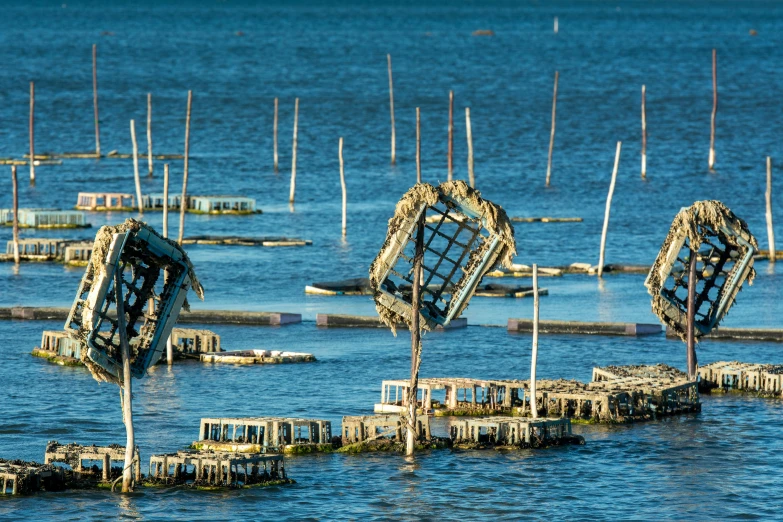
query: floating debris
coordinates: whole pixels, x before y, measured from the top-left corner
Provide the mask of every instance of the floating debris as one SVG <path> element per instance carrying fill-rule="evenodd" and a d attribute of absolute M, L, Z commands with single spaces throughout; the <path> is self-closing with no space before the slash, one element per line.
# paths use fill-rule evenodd
<path fill-rule="evenodd" d="M 760 396 L 778 398 L 783 396 L 783 365 L 744 363 L 736 361 L 729 362 L 721 361 L 708 364 L 697 369 L 700 378 L 699 387 L 701 391 L 708 392 L 714 391 L 731 392 L 742 392 L 755 394 Z"/>
<path fill-rule="evenodd" d="M 333 451 L 331 422 L 320 419 L 287 418 L 275 417 L 251 417 L 249 418 L 201 418 L 199 440 L 192 443 L 192 449 L 222 452 L 265 453 L 272 451 L 287 453 L 304 453 Z"/>
<path fill-rule="evenodd" d="M 294 483 L 286 474 L 283 455 L 241 453 L 223 453 L 207 451 L 180 451 L 176 453 L 151 456 L 149 474 L 145 484 L 154 486 L 165 485 L 185 485 L 198 489 L 231 488 L 239 488 L 255 486 L 287 484 Z"/>
<path fill-rule="evenodd" d="M 304 353 L 273 350 L 252 349 L 250 350 L 224 351 L 217 353 L 206 353 L 200 355 L 200 361 L 205 362 L 233 364 L 277 364 L 292 363 L 315 362 L 316 358 L 312 354 Z"/>

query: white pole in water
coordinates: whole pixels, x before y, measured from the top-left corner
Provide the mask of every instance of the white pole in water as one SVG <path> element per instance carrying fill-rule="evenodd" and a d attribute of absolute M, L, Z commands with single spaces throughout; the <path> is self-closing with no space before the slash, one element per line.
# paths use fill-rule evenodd
<path fill-rule="evenodd" d="M 534 420 L 538 418 L 536 395 L 536 372 L 538 347 L 539 313 L 538 275 L 538 269 L 537 264 L 533 264 L 533 282 L 534 304 L 533 327 L 532 353 L 531 360 L 530 395 L 531 416 Z"/>
<path fill-rule="evenodd" d="M 556 15 L 554 18 L 554 34 L 558 34 L 559 29 L 558 18 Z"/>
<path fill-rule="evenodd" d="M 618 170 L 621 150 L 621 142 L 617 142 L 616 154 L 612 176 L 606 203 L 605 214 L 600 247 L 600 252 L 598 270 L 598 277 L 602 277 L 605 259 L 605 247 L 609 220 L 611 204 Z"/>

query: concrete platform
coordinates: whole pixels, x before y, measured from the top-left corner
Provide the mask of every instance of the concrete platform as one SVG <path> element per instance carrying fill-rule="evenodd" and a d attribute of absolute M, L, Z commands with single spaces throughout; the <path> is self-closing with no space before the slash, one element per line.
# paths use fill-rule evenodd
<path fill-rule="evenodd" d="M 783 342 L 783 329 L 744 328 L 739 328 L 717 327 L 707 335 L 701 338 L 720 339 L 749 340 L 773 342 Z M 667 326 L 666 331 L 666 337 L 677 337 L 677 335 Z"/>
<path fill-rule="evenodd" d="M 386 327 L 377 316 L 365 316 L 334 314 L 317 314 L 316 319 L 317 326 L 326 327 L 349 327 L 372 328 L 384 328 Z M 445 328 L 440 326 L 435 329 L 439 330 L 448 330 L 467 327 L 468 323 L 467 318 L 458 318 L 452 320 Z M 396 327 L 403 329 L 407 329 L 407 324 L 401 324 Z"/>
<path fill-rule="evenodd" d="M 594 335 L 615 335 L 630 336 L 653 335 L 662 333 L 662 327 L 657 324 L 631 323 L 597 322 L 563 321 L 550 320 L 539 322 L 539 333 L 548 334 L 571 334 Z M 507 326 L 508 331 L 521 332 L 533 332 L 533 321 L 529 319 L 517 319 L 509 318 Z"/>

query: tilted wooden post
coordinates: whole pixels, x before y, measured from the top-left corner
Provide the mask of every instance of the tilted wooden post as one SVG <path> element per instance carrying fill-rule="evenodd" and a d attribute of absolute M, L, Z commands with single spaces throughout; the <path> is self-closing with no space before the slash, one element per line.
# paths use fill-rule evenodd
<path fill-rule="evenodd" d="M 616 154 L 612 176 L 606 203 L 605 214 L 602 232 L 598 270 L 598 277 L 602 277 L 605 259 L 605 248 L 610 212 L 611 205 L 618 169 L 621 150 L 621 142 L 617 142 Z"/>
<path fill-rule="evenodd" d="M 274 100 L 274 106 L 273 129 L 273 149 L 274 171 L 277 172 L 278 170 L 278 99 L 277 96 Z"/>
<path fill-rule="evenodd" d="M 421 174 L 421 140 L 420 117 L 420 108 L 416 106 L 416 161 L 417 183 L 421 183 L 422 179 Z"/>
<path fill-rule="evenodd" d="M 642 137 L 641 164 L 641 178 L 646 180 L 646 146 L 647 142 L 646 119 L 646 86 L 642 84 L 641 99 L 641 115 Z"/>
<path fill-rule="evenodd" d="M 396 160 L 396 146 L 395 127 L 394 104 L 393 88 L 392 69 L 391 55 L 387 53 L 387 63 L 389 83 L 390 106 L 391 124 L 391 164 L 395 164 Z"/>
<path fill-rule="evenodd" d="M 99 158 L 101 154 L 100 141 L 99 121 L 98 98 L 97 67 L 97 45 L 93 43 L 92 50 L 92 60 L 93 92 L 94 118 L 96 149 L 96 154 Z"/>
<path fill-rule="evenodd" d="M 293 205 L 295 200 L 296 178 L 297 141 L 298 131 L 298 113 L 299 99 L 295 98 L 295 110 L 293 131 L 292 152 L 291 177 L 290 186 L 289 204 Z"/>
<path fill-rule="evenodd" d="M 556 113 L 557 91 L 558 87 L 559 71 L 556 71 L 555 73 L 553 97 L 551 126 L 550 141 L 548 155 L 548 160 L 546 180 L 546 187 L 550 186 L 551 172 L 552 161 L 556 122 Z"/>
<path fill-rule="evenodd" d="M 185 213 L 188 205 L 187 196 L 188 169 L 189 153 L 189 144 L 190 128 L 192 101 L 192 91 L 189 89 L 188 94 L 186 120 L 185 145 L 184 157 L 183 180 L 182 193 L 180 203 L 180 218 L 178 240 L 178 242 L 181 246 L 183 239 L 184 233 Z"/>
<path fill-rule="evenodd" d="M 117 313 L 117 331 L 119 336 L 123 369 L 122 398 L 123 418 L 126 429 L 126 445 L 122 484 L 122 492 L 126 493 L 131 491 L 133 477 L 132 472 L 135 449 L 135 441 L 132 410 L 132 379 L 130 365 L 130 351 L 127 336 L 124 307 L 124 300 L 121 268 L 118 262 L 115 272 L 114 278 Z"/>
<path fill-rule="evenodd" d="M 18 265 L 20 262 L 20 257 L 18 237 L 18 193 L 17 170 L 16 165 L 11 165 L 12 183 L 13 211 L 13 249 L 14 263 Z"/>
<path fill-rule="evenodd" d="M 31 183 L 35 183 L 35 163 L 34 140 L 34 119 L 35 93 L 34 82 L 30 81 L 30 99 L 29 122 L 29 134 L 30 156 L 30 179 Z"/>
<path fill-rule="evenodd" d="M 153 164 L 152 141 L 152 97 L 151 93 L 148 93 L 147 98 L 147 141 L 148 149 L 147 147 L 148 163 L 148 176 L 152 178 L 153 172 Z"/>
<path fill-rule="evenodd" d="M 711 134 L 710 141 L 709 164 L 709 169 L 713 170 L 715 162 L 715 144 L 716 122 L 716 118 L 718 106 L 717 75 L 717 56 L 716 49 L 713 49 L 712 54 L 712 71 L 713 93 L 713 106 L 711 120 Z"/>
<path fill-rule="evenodd" d="M 532 353 L 531 360 L 530 387 L 530 397 L 529 401 L 531 409 L 531 415 L 533 419 L 538 419 L 538 414 L 536 397 L 537 387 L 536 380 L 537 354 L 538 350 L 539 310 L 538 277 L 538 269 L 537 264 L 533 264 L 532 270 L 534 302 L 533 321 Z"/>
<path fill-rule="evenodd" d="M 453 177 L 453 115 L 454 95 L 453 90 L 449 90 L 449 113 L 448 136 L 448 157 L 447 161 L 448 167 L 448 181 L 452 181 Z"/>
<path fill-rule="evenodd" d="M 340 176 L 342 192 L 342 238 L 346 237 L 347 229 L 347 192 L 344 173 L 343 148 L 343 138 L 340 136 L 338 150 L 339 156 Z"/>
<path fill-rule="evenodd" d="M 768 156 L 766 161 L 767 171 L 767 183 L 765 196 L 766 200 L 766 220 L 768 236 L 769 250 L 769 262 L 774 263 L 776 259 L 775 239 L 774 234 L 772 210 L 772 162 L 771 157 Z"/>
<path fill-rule="evenodd" d="M 466 132 L 468 152 L 468 169 L 469 183 L 472 188 L 475 188 L 474 167 L 473 152 L 472 133 L 470 115 L 470 108 L 466 106 L 465 110 L 466 120 Z"/>
<path fill-rule="evenodd" d="M 692 381 L 696 379 L 696 369 L 697 361 L 695 351 L 694 326 L 695 320 L 695 291 L 697 279 L 696 278 L 696 267 L 698 252 L 691 250 L 689 264 L 688 286 L 687 319 L 686 354 L 688 379 Z"/>
<path fill-rule="evenodd" d="M 139 213 L 143 213 L 143 205 L 140 181 L 138 159 L 138 149 L 135 130 L 135 121 L 130 119 L 130 130 L 132 142 L 133 154 L 134 177 Z"/>
<path fill-rule="evenodd" d="M 418 389 L 418 379 L 422 348 L 421 341 L 420 312 L 420 301 L 422 268 L 424 251 L 424 240 L 425 212 L 422 212 L 417 225 L 417 233 L 413 267 L 412 295 L 411 299 L 412 313 L 410 329 L 411 335 L 411 372 L 410 387 L 408 395 L 408 421 L 406 455 L 412 457 L 414 454 L 416 438 L 416 413 Z"/>

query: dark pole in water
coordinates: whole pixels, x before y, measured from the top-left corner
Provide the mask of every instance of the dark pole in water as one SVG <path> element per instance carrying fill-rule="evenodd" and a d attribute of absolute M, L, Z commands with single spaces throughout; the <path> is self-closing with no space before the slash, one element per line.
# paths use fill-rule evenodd
<path fill-rule="evenodd" d="M 691 249 L 688 280 L 687 323 L 687 369 L 689 381 L 696 379 L 696 361 L 694 333 L 695 311 L 696 266 L 697 258 L 697 252 Z"/>
<path fill-rule="evenodd" d="M 13 249 L 14 261 L 17 266 L 20 262 L 20 257 L 18 239 L 18 192 L 17 173 L 17 169 L 15 165 L 11 165 L 12 181 L 13 203 Z"/>
<path fill-rule="evenodd" d="M 34 118 L 35 96 L 35 91 L 34 82 L 30 81 L 30 99 L 29 122 L 29 134 L 30 156 L 30 180 L 31 184 L 35 184 L 35 164 L 34 141 Z"/>
<path fill-rule="evenodd" d="M 421 342 L 420 313 L 420 288 L 424 249 L 424 239 L 425 211 L 422 211 L 418 221 L 417 228 L 416 245 L 413 266 L 412 295 L 411 300 L 412 311 L 410 328 L 411 336 L 411 373 L 410 386 L 408 394 L 408 426 L 406 450 L 406 455 L 413 458 L 416 438 L 416 415 L 418 388 L 418 378 L 422 347 Z"/>
<path fill-rule="evenodd" d="M 420 109 L 418 106 L 416 109 L 416 163 L 417 179 L 417 183 L 422 183 L 421 170 L 421 140 L 420 117 Z"/>
<path fill-rule="evenodd" d="M 185 147 L 184 154 L 183 182 L 181 199 L 180 202 L 180 218 L 178 240 L 178 242 L 181 246 L 183 239 L 185 214 L 187 207 L 187 192 L 188 172 L 189 150 L 190 122 L 191 118 L 192 98 L 192 91 L 189 89 L 188 94 L 186 120 Z"/>
<path fill-rule="evenodd" d="M 449 90 L 449 113 L 448 136 L 448 181 L 451 181 L 453 178 L 453 115 L 454 95 L 453 90 Z"/>
<path fill-rule="evenodd" d="M 93 43 L 92 50 L 93 80 L 93 91 L 94 113 L 95 136 L 96 142 L 96 154 L 99 158 L 101 153 L 100 144 L 99 118 L 98 101 L 97 67 L 97 45 Z"/>
<path fill-rule="evenodd" d="M 717 56 L 716 49 L 713 49 L 712 54 L 712 71 L 713 93 L 713 107 L 711 119 L 711 134 L 710 141 L 709 164 L 709 168 L 711 171 L 714 167 L 715 161 L 715 142 L 716 122 L 716 118 L 718 106 L 717 75 Z"/>

